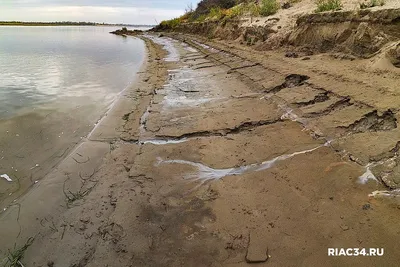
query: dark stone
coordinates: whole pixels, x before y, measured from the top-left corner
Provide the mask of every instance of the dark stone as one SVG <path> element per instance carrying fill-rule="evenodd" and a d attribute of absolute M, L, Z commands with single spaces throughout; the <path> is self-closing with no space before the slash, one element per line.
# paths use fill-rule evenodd
<path fill-rule="evenodd" d="M 249 244 L 246 256 L 246 262 L 251 263 L 257 263 L 266 262 L 268 259 L 268 249 L 266 245 L 265 246 L 265 241 L 261 238 L 260 234 L 256 232 L 252 232 L 251 231 L 250 236 Z"/>
<path fill-rule="evenodd" d="M 363 210 L 367 210 L 371 209 L 371 205 L 369 204 L 364 204 L 362 207 Z"/>
<path fill-rule="evenodd" d="M 287 52 L 285 55 L 285 57 L 292 58 L 297 58 L 300 56 L 295 52 Z"/>
<path fill-rule="evenodd" d="M 290 2 L 286 2 L 282 4 L 282 9 L 287 9 L 293 6 L 291 4 Z"/>

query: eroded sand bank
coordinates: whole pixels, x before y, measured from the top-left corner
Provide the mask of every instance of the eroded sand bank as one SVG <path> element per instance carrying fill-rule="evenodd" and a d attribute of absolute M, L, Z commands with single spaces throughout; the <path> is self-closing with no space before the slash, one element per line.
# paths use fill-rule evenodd
<path fill-rule="evenodd" d="M 85 142 L 80 146 L 51 174 L 0 217 L 2 255 L 16 243 L 19 248 L 31 237 L 36 237 L 33 243 L 26 251 L 23 261 L 28 266 L 246 266 L 249 261 L 268 259 L 264 266 L 357 266 L 374 265 L 389 266 L 400 258 L 400 254 L 396 249 L 398 230 L 397 224 L 399 212 L 396 200 L 368 198 L 371 191 L 387 189 L 374 179 L 360 183 L 369 160 L 350 160 L 346 150 L 357 151 L 345 142 L 355 135 L 372 131 L 359 131 L 371 124 L 377 134 L 393 130 L 390 123 L 354 123 L 373 111 L 370 105 L 346 105 L 340 92 L 329 94 L 331 104 L 313 100 L 322 93 L 321 87 L 310 85 L 314 74 L 280 68 L 273 58 L 264 65 L 242 51 L 222 51 L 223 46 L 211 48 L 202 40 L 184 39 L 190 44 L 164 37 L 146 36 L 149 55 L 146 72 L 140 74 L 139 83 L 125 92 L 119 103 L 100 123 Z M 327 257 L 329 247 L 369 247 L 386 248 L 384 257 L 343 258 Z M 315 74 L 317 82 L 324 81 Z"/>

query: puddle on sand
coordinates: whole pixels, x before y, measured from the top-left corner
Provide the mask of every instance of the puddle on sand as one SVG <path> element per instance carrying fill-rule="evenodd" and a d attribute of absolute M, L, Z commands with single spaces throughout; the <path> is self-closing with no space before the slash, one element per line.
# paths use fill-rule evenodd
<path fill-rule="evenodd" d="M 271 160 L 265 161 L 261 163 L 257 163 L 243 166 L 235 168 L 219 169 L 215 169 L 207 166 L 203 164 L 184 160 L 163 160 L 160 157 L 155 165 L 158 166 L 164 164 L 176 164 L 189 165 L 197 168 L 197 172 L 190 173 L 184 176 L 185 179 L 198 180 L 204 182 L 212 180 L 218 180 L 224 177 L 234 175 L 241 175 L 250 172 L 256 172 L 268 169 L 275 165 L 277 162 L 282 161 L 289 159 L 298 155 L 305 154 L 312 152 L 318 149 L 329 145 L 328 141 L 327 143 L 316 147 L 312 149 L 295 152 L 291 154 L 287 154 L 279 156 Z"/>
<path fill-rule="evenodd" d="M 184 139 L 171 140 L 155 139 L 151 139 L 147 140 L 139 141 L 139 144 L 146 144 L 161 145 L 176 144 L 183 143 L 189 140 L 186 138 L 182 138 Z"/>

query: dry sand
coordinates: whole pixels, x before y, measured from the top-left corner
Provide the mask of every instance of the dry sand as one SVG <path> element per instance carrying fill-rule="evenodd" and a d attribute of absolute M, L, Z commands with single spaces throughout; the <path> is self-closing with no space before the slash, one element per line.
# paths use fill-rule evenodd
<path fill-rule="evenodd" d="M 257 52 L 224 42 L 213 42 L 193 36 L 175 35 L 176 40 L 147 36 L 155 42 L 146 39 L 149 55 L 145 72 L 140 73 L 139 82 L 126 91 L 114 108 L 86 140 L 56 169 L 0 216 L 1 234 L 0 248 L 2 257 L 16 245 L 21 248 L 30 237 L 35 237 L 33 244 L 26 250 L 22 262 L 28 266 L 246 266 L 252 261 L 261 261 L 260 266 L 396 266 L 400 256 L 397 247 L 399 204 L 396 199 L 368 197 L 374 191 L 388 188 L 371 178 L 365 185 L 359 177 L 368 172 L 367 165 L 372 158 L 397 160 L 397 108 L 400 99 L 392 88 L 398 77 L 394 72 L 384 76 L 364 69 L 363 62 L 334 60 L 325 56 L 316 56 L 308 60 L 285 58 L 283 52 Z M 383 257 L 327 257 L 329 247 L 362 247 L 385 248 Z"/>

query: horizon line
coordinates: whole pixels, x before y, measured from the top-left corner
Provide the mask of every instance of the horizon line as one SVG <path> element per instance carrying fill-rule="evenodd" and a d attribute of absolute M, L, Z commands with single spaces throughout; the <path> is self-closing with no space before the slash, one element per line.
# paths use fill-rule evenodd
<path fill-rule="evenodd" d="M 125 23 L 114 23 L 100 22 L 80 21 L 29 21 L 24 21 L 12 20 L 10 21 L 0 21 L 0 25 L 5 24 L 71 24 L 92 25 L 100 25 L 121 26 L 157 26 L 154 24 L 145 24 Z"/>

